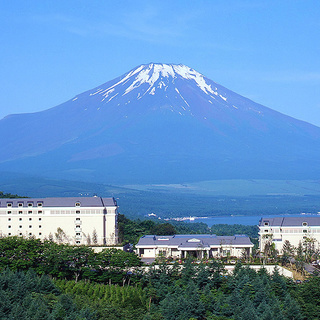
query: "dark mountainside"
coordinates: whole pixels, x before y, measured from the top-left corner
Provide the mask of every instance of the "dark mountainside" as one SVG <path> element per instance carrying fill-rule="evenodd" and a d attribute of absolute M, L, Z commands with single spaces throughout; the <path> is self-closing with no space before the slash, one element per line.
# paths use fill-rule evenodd
<path fill-rule="evenodd" d="M 0 121 L 0 135 L 4 138 L 0 146 L 0 171 L 19 172 L 58 179 L 65 179 L 112 184 L 133 183 L 175 183 L 221 179 L 320 179 L 320 128 L 274 111 L 241 96 L 223 87 L 184 65 L 149 64 L 139 66 L 122 76 L 81 94 L 58 106 L 38 113 L 10 115 Z"/>

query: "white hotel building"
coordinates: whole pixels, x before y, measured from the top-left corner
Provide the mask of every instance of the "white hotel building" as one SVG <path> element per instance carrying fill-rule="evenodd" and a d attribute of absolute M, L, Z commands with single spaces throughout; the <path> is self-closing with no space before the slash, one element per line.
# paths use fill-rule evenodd
<path fill-rule="evenodd" d="M 261 219 L 258 226 L 260 230 L 259 231 L 259 243 L 260 251 L 264 252 L 265 245 L 268 240 L 275 244 L 275 249 L 279 251 L 281 255 L 284 242 L 288 240 L 292 246 L 298 247 L 300 241 L 302 243 L 307 239 L 313 239 L 316 248 L 320 247 L 319 246 L 320 240 L 320 217 L 301 216 L 303 217 L 286 217 L 264 218 Z"/>
<path fill-rule="evenodd" d="M 36 198 L 0 199 L 0 236 L 13 236 L 34 237 L 42 239 L 50 239 L 58 242 L 79 245 L 115 245 L 118 243 L 117 208 L 117 204 L 114 198 L 88 197 L 78 197 L 66 198 L 63 197 L 59 198 Z"/>
<path fill-rule="evenodd" d="M 178 259 L 185 258 L 189 256 L 193 256 L 201 259 L 205 257 L 207 258 L 218 257 L 241 257 L 244 255 L 249 256 L 252 252 L 253 245 L 249 237 L 245 235 L 223 236 L 218 236 L 210 234 L 191 234 L 189 235 L 178 235 L 166 236 L 146 235 L 140 238 L 138 244 L 136 245 L 138 257 L 145 258 L 155 258 L 161 255 Z"/>

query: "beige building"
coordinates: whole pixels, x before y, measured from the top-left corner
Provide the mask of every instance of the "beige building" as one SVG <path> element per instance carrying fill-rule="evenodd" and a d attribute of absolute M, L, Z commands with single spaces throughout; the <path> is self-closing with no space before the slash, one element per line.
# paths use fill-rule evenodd
<path fill-rule="evenodd" d="M 191 256 L 201 259 L 203 258 L 222 257 L 241 257 L 244 255 L 249 256 L 252 252 L 253 245 L 249 237 L 245 235 L 223 236 L 219 236 L 207 234 L 197 234 L 191 235 L 158 236 L 154 235 L 146 235 L 140 238 L 138 244 L 136 245 L 137 253 L 141 258 L 155 258 L 161 255 L 174 258 L 184 258 Z"/>
<path fill-rule="evenodd" d="M 76 197 L 62 198 L 32 198 L 10 199 L 0 199 L 0 236 L 13 236 L 34 237 L 42 239 L 48 239 L 62 243 L 94 245 L 114 245 L 118 243 L 117 208 L 117 204 L 114 198 L 88 197 Z"/>
<path fill-rule="evenodd" d="M 284 217 L 266 218 L 262 218 L 259 223 L 259 246 L 261 251 L 264 252 L 264 249 L 267 242 L 274 244 L 276 250 L 278 250 L 279 254 L 282 254 L 282 250 L 284 242 L 288 240 L 292 246 L 298 247 L 300 241 L 302 244 L 305 240 L 313 242 L 315 247 L 318 248 L 320 240 L 320 216 L 309 217 L 311 216 L 302 216 L 300 217 Z"/>

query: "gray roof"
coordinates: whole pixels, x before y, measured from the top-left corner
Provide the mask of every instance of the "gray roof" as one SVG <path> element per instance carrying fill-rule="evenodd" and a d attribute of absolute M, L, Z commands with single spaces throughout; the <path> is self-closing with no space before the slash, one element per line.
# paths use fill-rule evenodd
<path fill-rule="evenodd" d="M 7 207 L 7 203 L 11 203 L 13 207 L 18 207 L 18 203 L 23 203 L 23 207 L 28 207 L 28 203 L 32 203 L 36 207 L 38 203 L 42 203 L 42 207 L 75 207 L 75 203 L 80 203 L 80 207 L 101 207 L 116 206 L 117 204 L 114 198 L 89 197 L 58 197 L 54 198 L 17 198 L 13 199 L 7 198 L 0 198 L 0 207 Z"/>
<path fill-rule="evenodd" d="M 303 217 L 286 217 L 266 218 L 262 218 L 259 222 L 259 226 L 265 226 L 265 223 L 268 223 L 269 226 L 290 227 L 291 226 L 303 226 L 303 223 L 307 223 L 308 226 L 320 226 L 320 216 L 313 217 L 307 216 Z"/>
<path fill-rule="evenodd" d="M 140 238 L 137 247 L 142 246 L 168 246 L 182 248 L 208 248 L 211 246 L 229 245 L 240 246 L 253 246 L 252 242 L 251 242 L 249 237 L 245 235 L 223 236 L 219 236 L 207 234 L 202 234 L 200 235 L 196 234 L 194 235 L 178 235 L 164 236 L 146 235 Z"/>

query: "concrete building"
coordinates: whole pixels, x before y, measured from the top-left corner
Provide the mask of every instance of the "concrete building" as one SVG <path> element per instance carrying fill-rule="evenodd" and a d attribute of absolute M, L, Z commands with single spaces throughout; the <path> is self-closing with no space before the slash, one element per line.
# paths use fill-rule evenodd
<path fill-rule="evenodd" d="M 259 222 L 259 243 L 260 251 L 264 252 L 265 245 L 267 241 L 271 242 L 275 244 L 275 248 L 281 255 L 284 242 L 287 240 L 291 243 L 290 244 L 296 247 L 299 245 L 299 242 L 303 243 L 306 240 L 310 240 L 314 241 L 314 245 L 319 248 L 320 236 L 320 217 L 309 217 L 286 217 L 266 218 L 262 218 Z"/>
<path fill-rule="evenodd" d="M 182 235 L 164 236 L 146 235 L 140 238 L 138 243 L 136 246 L 138 255 L 143 258 L 155 258 L 160 255 L 164 255 L 165 257 L 180 258 L 184 258 L 188 256 L 193 256 L 197 258 L 229 256 L 234 257 L 241 257 L 244 253 L 247 255 L 251 254 L 253 245 L 248 236 L 244 235 L 224 236 L 219 236 L 207 234 L 203 234 L 201 235 L 198 234 L 194 235 Z"/>
<path fill-rule="evenodd" d="M 0 236 L 14 236 L 34 237 L 42 239 L 50 239 L 61 243 L 97 245 L 114 245 L 118 243 L 117 208 L 117 204 L 114 198 L 85 197 L 62 198 L 31 198 L 9 199 L 0 199 Z"/>

